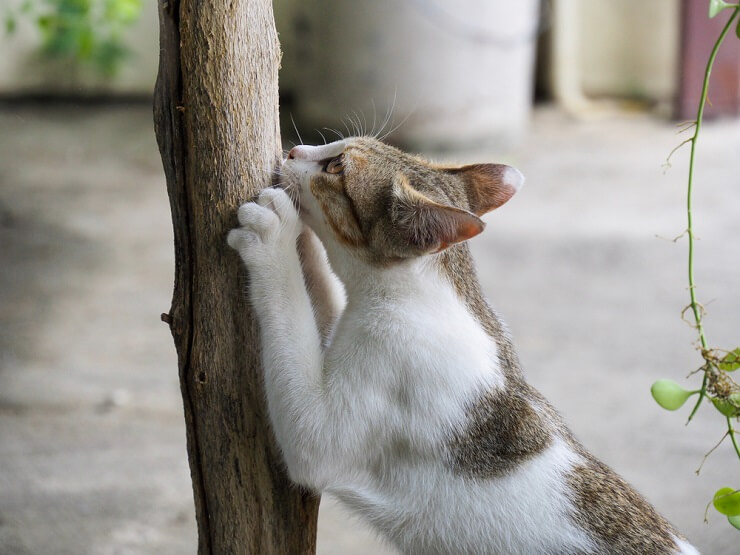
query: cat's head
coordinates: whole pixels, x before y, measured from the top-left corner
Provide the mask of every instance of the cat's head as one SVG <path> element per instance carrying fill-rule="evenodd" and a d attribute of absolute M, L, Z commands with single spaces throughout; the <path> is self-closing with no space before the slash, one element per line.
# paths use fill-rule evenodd
<path fill-rule="evenodd" d="M 386 265 L 398 261 L 436 252 L 477 235 L 485 226 L 480 216 L 506 203 L 524 183 L 524 177 L 517 169 L 501 164 L 478 164 L 463 166 L 439 166 L 368 137 L 354 137 L 320 146 L 296 146 L 290 152 L 281 171 L 284 186 L 300 204 L 302 218 L 319 236 L 325 244 L 333 242 L 352 254 L 373 264 Z"/>

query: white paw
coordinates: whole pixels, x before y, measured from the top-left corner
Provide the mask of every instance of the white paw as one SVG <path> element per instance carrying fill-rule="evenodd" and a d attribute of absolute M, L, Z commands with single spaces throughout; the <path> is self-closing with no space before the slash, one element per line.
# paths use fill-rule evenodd
<path fill-rule="evenodd" d="M 256 201 L 244 204 L 238 209 L 238 219 L 241 227 L 230 231 L 227 238 L 228 245 L 238 251 L 247 265 L 254 261 L 287 253 L 295 253 L 295 243 L 301 227 L 297 212 L 288 196 L 283 190 L 270 188 L 262 191 Z"/>
<path fill-rule="evenodd" d="M 282 227 L 289 228 L 296 233 L 294 239 L 300 230 L 299 219 L 298 213 L 293 203 L 286 192 L 282 189 L 272 188 L 267 188 L 261 192 L 256 202 L 260 205 L 272 211 L 279 219 Z"/>
<path fill-rule="evenodd" d="M 258 244 L 260 241 L 259 237 L 253 232 L 240 228 L 230 230 L 227 236 L 227 242 L 230 247 L 240 252 L 248 250 L 253 246 Z"/>
<path fill-rule="evenodd" d="M 278 216 L 268 208 L 260 205 L 255 202 L 250 202 L 240 206 L 237 213 L 241 230 L 252 232 L 262 241 L 269 241 L 277 231 L 279 229 L 280 223 Z"/>

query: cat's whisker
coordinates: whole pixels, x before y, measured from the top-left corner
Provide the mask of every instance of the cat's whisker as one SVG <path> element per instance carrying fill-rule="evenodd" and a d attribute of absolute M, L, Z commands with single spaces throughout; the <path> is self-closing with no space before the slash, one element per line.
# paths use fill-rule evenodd
<path fill-rule="evenodd" d="M 364 121 L 364 114 L 360 111 L 357 116 L 358 123 L 360 136 L 364 136 L 365 134 L 365 129 L 366 125 Z"/>
<path fill-rule="evenodd" d="M 345 115 L 345 116 L 342 121 L 345 126 L 345 128 L 347 131 L 347 135 L 350 136 L 354 136 L 354 132 L 351 126 L 352 123 L 348 115 Z M 349 126 L 348 124 L 349 121 Z"/>
<path fill-rule="evenodd" d="M 343 119 L 342 122 L 344 125 L 347 132 L 347 136 L 352 136 L 352 133 L 350 129 L 347 124 L 346 119 Z"/>
<path fill-rule="evenodd" d="M 354 125 L 355 131 L 356 136 L 364 136 L 364 130 L 360 116 L 356 110 L 352 110 L 353 116 L 354 116 L 352 120 Z"/>
<path fill-rule="evenodd" d="M 381 125 L 377 132 L 373 137 L 376 138 L 385 130 L 387 125 L 390 123 L 395 107 L 397 91 L 395 91 L 393 100 L 391 105 L 387 108 L 385 116 Z"/>
<path fill-rule="evenodd" d="M 345 138 L 345 137 L 342 133 L 335 129 L 327 127 L 323 127 L 324 130 L 334 133 L 338 136 L 340 140 L 346 139 Z"/>
<path fill-rule="evenodd" d="M 413 110 L 408 112 L 404 118 L 396 125 L 379 138 L 379 140 L 383 141 L 384 140 L 389 136 L 400 128 L 409 118 L 412 114 Z"/>
<path fill-rule="evenodd" d="M 304 143 L 298 129 L 293 117 L 292 113 L 290 113 L 290 117 L 293 127 L 300 142 L 302 146 Z"/>
<path fill-rule="evenodd" d="M 371 98 L 371 104 L 373 109 L 373 113 L 372 128 L 370 132 L 369 136 L 374 137 L 376 136 L 375 133 L 376 124 L 377 112 L 375 103 L 373 98 Z"/>
<path fill-rule="evenodd" d="M 353 131 L 353 135 L 355 136 L 360 136 L 359 119 L 355 110 L 353 110 L 352 115 L 348 117 L 352 125 Z"/>
<path fill-rule="evenodd" d="M 367 126 L 368 128 L 367 120 L 366 116 L 363 110 L 360 110 L 360 114 L 362 117 L 363 124 L 362 129 L 362 136 L 366 136 L 367 132 Z"/>
<path fill-rule="evenodd" d="M 320 129 L 316 128 L 315 131 L 319 133 L 319 134 L 322 138 L 325 145 L 327 144 L 327 140 L 323 133 L 322 133 Z"/>
<path fill-rule="evenodd" d="M 254 172 L 259 174 L 266 175 L 272 178 L 274 177 L 277 171 L 276 169 L 269 169 L 261 167 L 254 165 L 249 164 L 245 166 L 250 172 Z"/>

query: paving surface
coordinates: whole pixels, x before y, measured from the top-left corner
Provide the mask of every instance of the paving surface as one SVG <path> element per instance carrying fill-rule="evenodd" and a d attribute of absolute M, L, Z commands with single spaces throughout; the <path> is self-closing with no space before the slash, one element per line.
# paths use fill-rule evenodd
<path fill-rule="evenodd" d="M 173 343 L 158 315 L 169 307 L 173 269 L 172 240 L 164 180 L 154 140 L 149 106 L 89 108 L 7 108 L 0 112 L 0 342 L 0 554 L 193 554 L 197 542 Z M 554 110 L 538 110 L 526 143 L 503 156 L 487 152 L 467 153 L 464 159 L 505 159 L 524 170 L 529 184 L 510 204 L 489 216 L 486 232 L 472 241 L 488 298 L 510 324 L 530 380 L 551 399 L 586 445 L 630 480 L 705 553 L 737 555 L 740 536 L 710 510 L 708 524 L 702 523 L 706 502 L 718 487 L 738 484 L 740 466 L 726 443 L 709 458 L 698 478 L 693 472 L 723 432 L 721 417 L 707 408 L 686 428 L 686 410 L 671 414 L 658 408 L 647 393 L 652 380 L 664 376 L 680 380 L 699 364 L 691 328 L 680 320 L 680 311 L 686 303 L 685 241 L 669 241 L 684 230 L 684 186 L 687 152 L 677 154 L 673 167 L 665 176 L 660 164 L 679 139 L 672 124 L 636 114 L 575 123 Z M 708 303 L 707 332 L 714 345 L 737 347 L 740 324 L 740 156 L 740 122 L 714 122 L 705 127 L 697 177 L 697 275 L 700 298 Z M 321 554 L 394 552 L 328 498 L 322 504 L 318 549 Z"/>

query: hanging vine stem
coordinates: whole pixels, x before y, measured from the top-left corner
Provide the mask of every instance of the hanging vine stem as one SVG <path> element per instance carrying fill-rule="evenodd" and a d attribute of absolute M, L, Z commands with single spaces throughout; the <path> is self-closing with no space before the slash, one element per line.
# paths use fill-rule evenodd
<path fill-rule="evenodd" d="M 695 121 L 681 124 L 681 132 L 694 128 L 691 137 L 683 141 L 671 151 L 665 165 L 670 167 L 670 158 L 681 146 L 691 143 L 689 162 L 686 205 L 687 227 L 684 233 L 688 238 L 688 277 L 690 302 L 681 313 L 681 318 L 688 322 L 697 332 L 700 352 L 704 363 L 690 374 L 703 373 L 701 389 L 690 391 L 670 379 L 658 379 L 651 387 L 652 396 L 661 407 L 667 410 L 678 410 L 692 395 L 699 395 L 688 417 L 687 424 L 692 420 L 704 400 L 709 400 L 717 411 L 725 417 L 726 430 L 719 442 L 708 452 L 697 470 L 697 475 L 707 458 L 729 436 L 735 452 L 740 460 L 740 444 L 732 421 L 740 418 L 740 385 L 733 380 L 729 373 L 740 370 L 740 347 L 728 350 L 709 347 L 703 323 L 705 314 L 703 306 L 697 300 L 697 296 L 694 269 L 695 239 L 692 207 L 693 185 L 696 150 L 702 126 L 711 73 L 718 52 L 730 29 L 736 24 L 740 14 L 740 3 L 729 3 L 724 0 L 709 0 L 709 17 L 712 18 L 725 9 L 732 9 L 731 14 L 713 45 L 706 67 Z M 740 488 L 724 487 L 716 491 L 707 508 L 713 505 L 717 511 L 727 517 L 729 524 L 740 530 Z M 687 312 L 693 314 L 693 321 L 686 317 Z M 740 39 L 740 23 L 735 32 Z"/>
<path fill-rule="evenodd" d="M 696 286 L 694 272 L 694 238 L 692 203 L 694 169 L 696 148 L 703 120 L 704 111 L 707 99 L 709 82 L 713 65 L 720 47 L 740 12 L 740 6 L 736 6 L 721 32 L 712 49 L 705 71 L 700 99 L 692 137 L 687 141 L 691 143 L 688 174 L 687 201 L 688 268 L 688 275 L 690 299 L 690 304 L 701 347 L 702 355 L 707 362 L 708 371 L 705 371 L 699 396 L 688 418 L 687 423 L 691 421 L 706 396 L 710 370 L 715 361 L 709 359 L 712 355 L 709 351 L 703 324 L 703 315 L 700 305 L 696 299 Z M 728 424 L 731 438 L 738 456 L 740 458 L 740 450 L 734 436 L 732 426 Z"/>
<path fill-rule="evenodd" d="M 730 417 L 727 417 L 728 433 L 730 437 L 736 451 L 740 455 L 740 447 L 735 436 L 735 431 L 732 425 L 732 421 Z"/>

